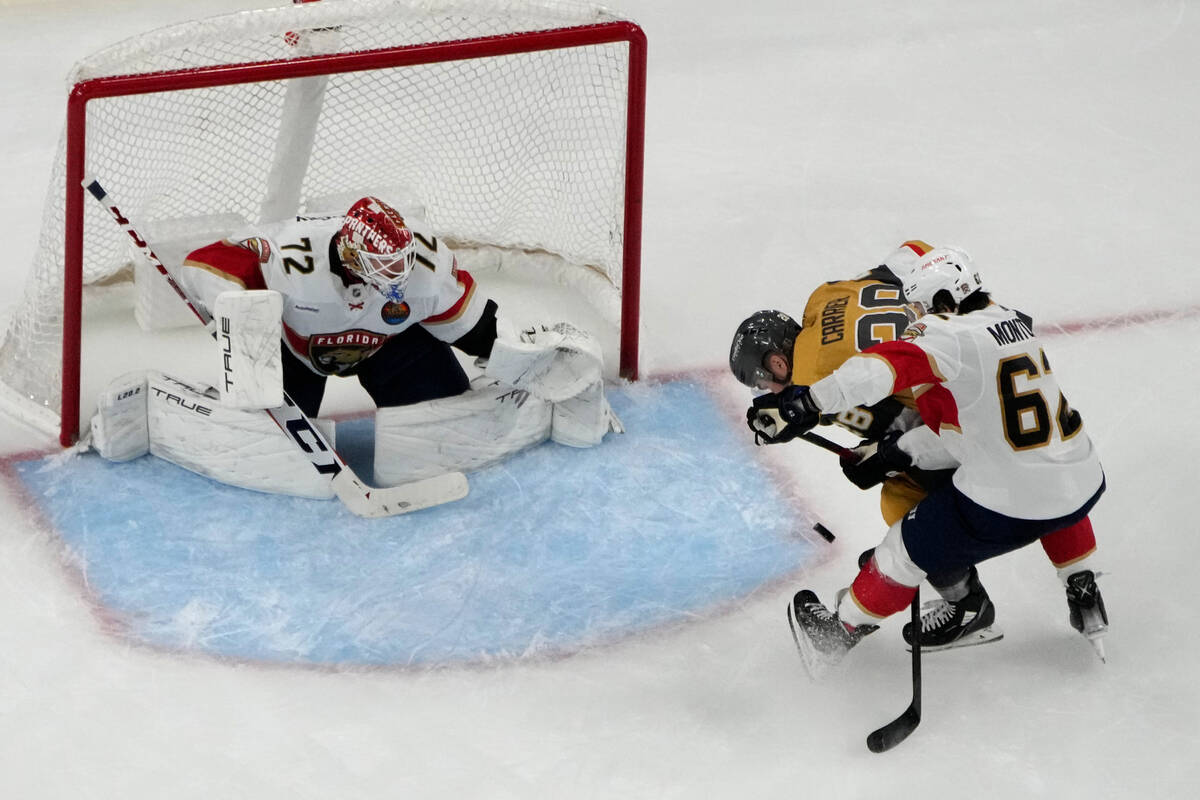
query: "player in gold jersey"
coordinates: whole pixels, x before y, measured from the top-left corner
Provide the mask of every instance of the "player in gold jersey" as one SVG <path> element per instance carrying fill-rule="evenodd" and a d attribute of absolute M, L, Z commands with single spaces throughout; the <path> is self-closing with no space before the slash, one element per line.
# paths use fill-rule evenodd
<path fill-rule="evenodd" d="M 904 243 L 879 266 L 851 280 L 833 281 L 820 285 L 809 297 L 800 323 L 779 311 L 759 311 L 743 322 L 734 337 L 729 364 L 738 380 L 756 390 L 778 392 L 788 384 L 809 385 L 829 375 L 849 358 L 879 343 L 898 340 L 914 317 L 902 299 L 901 282 L 918 260 L 933 248 L 924 242 L 913 240 Z M 822 424 L 837 424 L 863 438 L 868 448 L 893 431 L 904 431 L 921 423 L 910 391 L 869 406 L 822 418 Z M 950 471 L 928 472 L 914 469 L 885 478 L 881 493 L 881 513 L 887 525 L 895 523 L 924 497 L 927 489 L 949 478 Z M 848 477 L 864 490 L 878 482 L 862 482 L 847 463 L 842 463 Z M 763 436 L 761 440 L 773 443 L 781 440 Z"/>

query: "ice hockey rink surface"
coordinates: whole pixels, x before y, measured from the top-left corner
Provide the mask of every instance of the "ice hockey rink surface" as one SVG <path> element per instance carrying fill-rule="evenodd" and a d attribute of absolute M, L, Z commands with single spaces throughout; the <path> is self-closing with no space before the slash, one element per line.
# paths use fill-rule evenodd
<path fill-rule="evenodd" d="M 472 478 L 472 494 L 461 503 L 376 523 L 355 519 L 334 503 L 275 498 L 219 487 L 152 458 L 121 466 L 57 453 L 53 437 L 0 416 L 0 798 L 860 798 L 1192 798 L 1200 781 L 1200 712 L 1191 585 L 1199 557 L 1194 510 L 1200 273 L 1193 265 L 1200 187 L 1195 87 L 1200 78 L 1200 8 L 1189 2 L 824 2 L 633 0 L 612 6 L 642 24 L 650 42 L 641 383 L 610 387 L 629 432 L 585 453 L 547 444 Z M 751 311 L 768 306 L 798 312 L 817 283 L 859 273 L 908 237 L 969 248 L 997 300 L 1032 314 L 1072 406 L 1079 409 L 1104 462 L 1109 488 L 1094 512 L 1111 627 L 1104 664 L 1069 626 L 1062 587 L 1037 546 L 981 566 L 1005 636 L 998 644 L 925 655 L 922 725 L 891 753 L 871 755 L 864 738 L 907 706 L 912 684 L 898 614 L 819 684 L 806 678 L 785 621 L 786 602 L 804 586 L 828 600 L 854 576 L 856 555 L 883 536 L 875 495 L 853 489 L 829 454 L 803 444 L 754 449 L 740 417 L 748 396 L 723 367 L 732 330 Z M 4 316 L 21 300 L 64 111 L 64 79 L 74 60 L 127 36 L 183 20 L 261 6 L 265 0 L 0 1 L 0 215 L 6 235 Z M 111 340 L 88 353 L 124 370 L 155 354 Z M 351 450 L 370 436 L 352 417 L 338 431 Z M 837 535 L 831 544 L 811 531 L 818 521 Z"/>

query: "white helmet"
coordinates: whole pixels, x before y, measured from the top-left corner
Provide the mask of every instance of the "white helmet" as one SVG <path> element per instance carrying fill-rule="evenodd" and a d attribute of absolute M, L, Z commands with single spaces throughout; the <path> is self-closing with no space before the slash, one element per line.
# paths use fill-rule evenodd
<path fill-rule="evenodd" d="M 969 295 L 983 289 L 982 279 L 969 254 L 955 246 L 936 247 L 926 254 L 904 280 L 903 291 L 906 302 L 914 306 L 919 314 L 926 314 L 932 309 L 935 296 L 942 291 L 947 291 L 956 305 Z"/>
<path fill-rule="evenodd" d="M 905 242 L 883 260 L 880 266 L 887 268 L 896 278 L 902 282 L 912 275 L 924 256 L 929 254 L 934 248 L 930 245 L 920 240 L 910 240 Z"/>

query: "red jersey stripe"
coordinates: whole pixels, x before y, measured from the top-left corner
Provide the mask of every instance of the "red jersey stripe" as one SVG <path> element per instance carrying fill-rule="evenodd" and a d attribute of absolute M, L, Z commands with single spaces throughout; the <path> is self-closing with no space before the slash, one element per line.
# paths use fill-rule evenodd
<path fill-rule="evenodd" d="M 898 340 L 877 344 L 864 351 L 864 355 L 880 356 L 890 364 L 895 374 L 893 393 L 925 383 L 942 383 L 944 379 L 934 362 L 924 350 L 908 341 Z"/>
<path fill-rule="evenodd" d="M 927 384 L 921 392 L 914 392 L 917 409 L 926 425 L 939 434 L 943 427 L 961 432 L 956 402 L 951 392 L 945 387 L 939 384 Z"/>
<path fill-rule="evenodd" d="M 286 324 L 283 324 L 283 333 L 290 347 L 297 353 L 304 354 L 307 358 L 309 338 L 300 334 Z"/>
<path fill-rule="evenodd" d="M 907 341 L 899 340 L 876 345 L 868 349 L 864 354 L 881 357 L 889 363 L 895 375 L 893 394 L 914 387 L 922 387 L 913 392 L 917 408 L 925 424 L 939 434 L 943 426 L 959 429 L 959 417 L 956 403 L 950 391 L 941 385 L 946 380 L 931 357 L 917 345 Z"/>
<path fill-rule="evenodd" d="M 205 270 L 250 290 L 267 289 L 263 278 L 258 257 L 250 250 L 228 241 L 223 241 L 211 244 L 193 251 L 183 263 L 186 266 Z"/>
<path fill-rule="evenodd" d="M 471 275 L 466 270 L 459 270 L 457 274 L 458 282 L 463 288 L 462 296 L 450 308 L 439 314 L 424 319 L 422 324 L 436 324 L 452 322 L 461 316 L 469 304 L 475 289 L 475 283 Z"/>

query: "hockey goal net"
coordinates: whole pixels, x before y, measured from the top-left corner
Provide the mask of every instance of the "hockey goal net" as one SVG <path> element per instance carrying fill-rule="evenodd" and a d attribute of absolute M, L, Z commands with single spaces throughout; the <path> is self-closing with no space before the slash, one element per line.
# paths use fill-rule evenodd
<path fill-rule="evenodd" d="M 28 421 L 57 431 L 65 447 L 80 431 L 80 353 L 82 296 L 132 274 L 130 242 L 103 209 L 85 201 L 81 183 L 86 174 L 97 176 L 153 247 L 169 250 L 198 237 L 222 238 L 237 221 L 251 224 L 307 212 L 329 212 L 347 199 L 369 193 L 418 202 L 434 230 L 460 247 L 475 248 L 498 264 L 509 254 L 552 266 L 553 281 L 577 281 L 618 328 L 621 375 L 636 377 L 645 54 L 645 37 L 635 24 L 597 6 L 542 0 L 326 0 L 234 14 L 170 27 L 117 44 L 78 63 L 71 77 L 66 126 L 52 179 L 35 264 L 0 350 L 0 377 L 9 401 Z"/>

